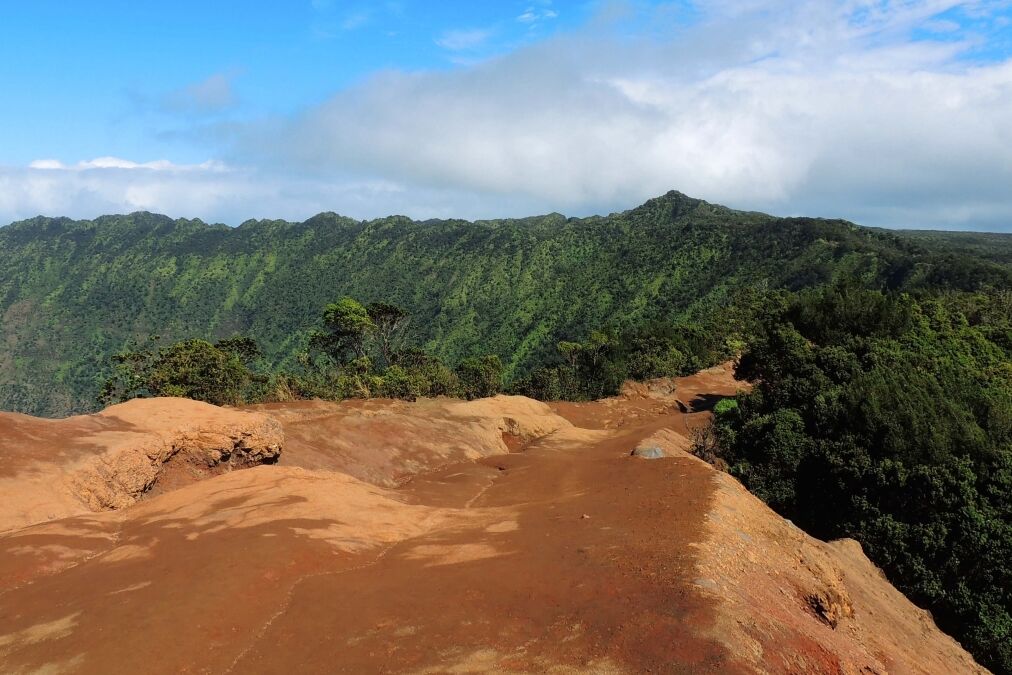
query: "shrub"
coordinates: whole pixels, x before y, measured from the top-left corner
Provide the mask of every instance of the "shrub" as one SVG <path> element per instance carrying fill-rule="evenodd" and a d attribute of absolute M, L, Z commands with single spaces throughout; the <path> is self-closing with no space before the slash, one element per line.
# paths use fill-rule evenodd
<path fill-rule="evenodd" d="M 158 350 L 136 350 L 124 352 L 116 357 L 117 371 L 104 385 L 100 400 L 106 403 L 146 396 L 167 396 L 184 397 L 219 405 L 237 405 L 249 402 L 255 386 L 263 386 L 267 379 L 255 375 L 243 362 L 239 352 L 231 348 L 232 342 L 223 349 L 204 340 L 192 339 L 179 342 Z"/>
<path fill-rule="evenodd" d="M 463 360 L 458 366 L 456 371 L 460 384 L 462 395 L 469 400 L 493 396 L 499 393 L 502 389 L 504 367 L 499 357 L 495 355 L 488 355 L 481 357 L 473 357 Z"/>

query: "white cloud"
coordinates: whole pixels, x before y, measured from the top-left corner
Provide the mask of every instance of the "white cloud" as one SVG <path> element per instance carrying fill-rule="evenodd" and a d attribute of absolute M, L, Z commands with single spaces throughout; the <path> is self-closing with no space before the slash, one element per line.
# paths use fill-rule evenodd
<path fill-rule="evenodd" d="M 504 210 L 518 203 L 510 199 L 491 203 L 487 198 L 462 191 L 408 187 L 391 180 L 331 175 L 320 177 L 234 168 L 215 161 L 184 165 L 164 161 L 134 162 L 113 157 L 67 164 L 52 159 L 33 162 L 27 167 L 0 167 L 0 222 L 5 223 L 41 215 L 93 218 L 100 214 L 125 213 L 142 210 L 236 225 L 249 218 L 286 218 L 300 221 L 323 211 L 338 211 L 344 215 L 362 218 L 400 213 L 422 218 L 447 218 L 483 213 L 485 209 Z M 535 204 L 519 202 L 523 208 L 533 209 Z"/>
<path fill-rule="evenodd" d="M 45 170 L 57 170 L 66 168 L 64 164 L 58 160 L 52 159 L 41 159 L 32 161 L 29 165 L 29 168 Z"/>
<path fill-rule="evenodd" d="M 923 28 L 929 32 L 938 33 L 952 33 L 958 31 L 961 27 L 959 23 L 949 20 L 939 19 L 937 20 L 931 20 L 924 23 Z"/>
<path fill-rule="evenodd" d="M 73 165 L 67 165 L 59 160 L 51 159 L 43 159 L 32 161 L 28 168 L 37 170 L 70 171 L 83 171 L 91 169 L 119 169 L 132 170 L 136 169 L 169 172 L 210 171 L 224 171 L 228 169 L 220 161 L 210 160 L 197 164 L 177 164 L 165 159 L 146 162 L 138 162 L 111 156 L 106 156 L 88 160 L 83 160 Z"/>
<path fill-rule="evenodd" d="M 444 32 L 435 42 L 439 46 L 452 51 L 457 51 L 474 49 L 483 45 L 492 34 L 490 30 L 476 29 L 468 29 L 464 30 L 452 30 Z"/>
<path fill-rule="evenodd" d="M 1012 67 L 1012 62 L 973 66 L 957 58 L 967 44 L 910 41 L 908 33 L 958 3 L 941 1 L 870 3 L 850 0 L 832 3 L 716 2 L 701 24 L 688 29 L 671 26 L 665 39 L 622 40 L 601 29 L 555 39 L 488 62 L 449 72 L 383 73 L 292 120 L 273 140 L 255 137 L 248 144 L 268 149 L 267 158 L 318 173 L 333 170 L 392 179 L 408 187 L 469 192 L 500 203 L 508 196 L 552 210 L 584 213 L 629 207 L 671 188 L 744 208 L 851 218 L 874 225 L 1012 227 Z"/>
<path fill-rule="evenodd" d="M 450 70 L 381 73 L 296 116 L 229 128 L 240 139 L 222 155 L 229 161 L 190 165 L 103 158 L 69 164 L 42 158 L 27 168 L 0 168 L 0 221 L 42 213 L 90 216 L 105 212 L 147 209 L 236 223 L 254 216 L 300 219 L 325 209 L 365 218 L 399 212 L 419 218 L 520 216 L 555 210 L 577 215 L 626 209 L 670 189 L 741 208 L 852 219 L 870 225 L 1012 229 L 1012 60 L 976 64 L 962 55 L 979 37 L 948 29 L 940 42 L 910 40 L 911 31 L 947 29 L 954 8 L 987 18 L 991 3 L 942 0 L 788 2 L 784 0 L 712 0 L 697 23 L 687 27 L 674 9 L 636 19 L 641 29 L 632 40 L 622 12 L 605 15 L 581 31 L 538 43 L 501 57 Z"/>
<path fill-rule="evenodd" d="M 224 215 L 237 205 L 238 200 L 264 194 L 264 185 L 256 185 L 248 172 L 235 171 L 216 161 L 181 166 L 167 161 L 135 162 L 113 157 L 103 157 L 68 165 L 56 160 L 33 161 L 27 168 L 0 166 L 0 218 L 7 222 L 40 214 L 91 217 L 101 214 L 148 210 L 177 214 L 184 212 L 193 215 L 213 214 Z"/>
<path fill-rule="evenodd" d="M 517 21 L 527 24 L 536 24 L 548 20 L 554 19 L 558 17 L 558 12 L 551 8 L 551 0 L 544 0 L 536 5 L 529 6 L 517 17 Z"/>
<path fill-rule="evenodd" d="M 347 13 L 340 22 L 340 26 L 342 30 L 349 31 L 355 30 L 368 24 L 371 18 L 371 12 L 365 10 Z"/>
<path fill-rule="evenodd" d="M 314 36 L 320 39 L 332 39 L 340 32 L 348 32 L 357 30 L 370 24 L 373 20 L 377 11 L 383 13 L 395 15 L 399 13 L 401 9 L 398 3 L 390 2 L 381 7 L 371 6 L 367 4 L 349 7 L 344 5 L 337 6 L 333 0 L 311 0 L 310 5 L 316 16 L 310 28 Z"/>

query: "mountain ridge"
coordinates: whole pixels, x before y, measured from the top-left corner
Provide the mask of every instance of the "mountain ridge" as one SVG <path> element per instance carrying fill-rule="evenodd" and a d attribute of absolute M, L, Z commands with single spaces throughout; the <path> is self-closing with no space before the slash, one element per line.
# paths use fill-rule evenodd
<path fill-rule="evenodd" d="M 967 288 L 1007 283 L 1010 268 L 972 254 L 925 248 L 892 232 L 880 232 L 841 220 L 786 218 L 730 209 L 672 191 L 627 211 L 582 219 L 550 214 L 519 219 L 414 221 L 402 215 L 363 221 L 325 212 L 296 224 L 281 220 L 247 221 L 237 227 L 141 212 L 86 221 L 39 217 L 0 228 L 0 341 L 7 349 L 0 356 L 0 408 L 51 416 L 90 411 L 113 354 L 154 334 L 168 339 L 225 337 L 247 333 L 263 344 L 268 369 L 293 365 L 325 304 L 345 295 L 398 304 L 412 313 L 411 338 L 450 362 L 472 355 L 494 352 L 506 362 L 508 375 L 516 377 L 555 357 L 555 342 L 582 338 L 599 327 L 656 319 L 671 320 L 704 314 L 739 288 L 760 284 L 794 289 L 825 282 L 846 271 L 887 287 L 912 288 L 941 276 Z"/>
<path fill-rule="evenodd" d="M 165 213 L 149 211 L 144 209 L 130 212 L 101 214 L 92 218 L 75 219 L 65 216 L 48 216 L 41 214 L 0 225 L 0 229 L 34 225 L 40 222 L 81 225 L 95 224 L 113 219 L 132 218 L 154 218 L 170 223 L 188 223 L 214 230 L 235 230 L 268 224 L 282 224 L 292 226 L 305 225 L 326 220 L 344 222 L 350 224 L 364 224 L 388 220 L 401 220 L 408 223 L 462 223 L 475 225 L 524 222 L 552 218 L 557 218 L 566 221 L 582 221 L 607 218 L 633 212 L 656 203 L 666 201 L 677 201 L 695 206 L 705 206 L 730 214 L 740 214 L 778 220 L 806 220 L 836 223 L 868 230 L 914 237 L 919 239 L 933 235 L 940 235 L 971 238 L 984 237 L 1012 240 L 1012 232 L 1000 232 L 988 230 L 973 230 L 919 229 L 915 227 L 887 227 L 863 225 L 845 218 L 822 216 L 779 216 L 752 209 L 737 209 L 687 195 L 677 190 L 670 190 L 664 194 L 648 199 L 641 205 L 620 211 L 582 216 L 571 216 L 555 211 L 530 216 L 478 218 L 470 220 L 459 218 L 432 218 L 416 219 L 405 214 L 395 213 L 373 218 L 358 219 L 332 211 L 321 211 L 301 221 L 269 218 L 248 218 L 236 225 L 209 221 L 200 218 L 174 217 Z"/>

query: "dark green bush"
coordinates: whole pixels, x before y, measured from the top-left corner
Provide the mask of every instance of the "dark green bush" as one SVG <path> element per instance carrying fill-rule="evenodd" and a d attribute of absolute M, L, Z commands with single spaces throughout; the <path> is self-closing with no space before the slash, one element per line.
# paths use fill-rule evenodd
<path fill-rule="evenodd" d="M 460 384 L 460 390 L 463 398 L 472 399 L 493 396 L 502 391 L 503 385 L 503 365 L 499 357 L 495 355 L 487 355 L 482 357 L 471 357 L 463 360 L 456 369 L 456 374 Z"/>
<path fill-rule="evenodd" d="M 766 314 L 738 365 L 738 375 L 756 382 L 751 393 L 739 395 L 736 408 L 720 405 L 714 423 L 720 455 L 751 490 L 799 525 L 820 538 L 855 537 L 898 588 L 931 612 L 942 629 L 957 637 L 986 666 L 1000 672 L 1012 672 L 1012 444 L 1012 360 L 1009 307 L 1002 292 L 911 296 L 865 289 L 847 282 L 788 296 L 779 311 Z"/>
<path fill-rule="evenodd" d="M 197 339 L 181 341 L 157 350 L 145 349 L 128 350 L 116 357 L 117 372 L 103 387 L 101 398 L 105 403 L 122 401 L 141 396 L 170 396 L 190 398 L 218 405 L 239 405 L 262 396 L 260 390 L 266 385 L 266 379 L 255 375 L 243 361 L 243 357 L 252 357 L 256 354 L 255 345 L 234 338 L 214 345 L 206 341 Z"/>

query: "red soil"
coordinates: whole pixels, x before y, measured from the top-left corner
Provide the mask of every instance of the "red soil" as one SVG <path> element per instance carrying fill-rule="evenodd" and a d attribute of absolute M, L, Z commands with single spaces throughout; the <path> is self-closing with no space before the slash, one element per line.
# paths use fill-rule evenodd
<path fill-rule="evenodd" d="M 732 394 L 737 386 L 725 368 L 678 380 L 675 397 L 643 390 L 604 402 L 548 406 L 511 396 L 466 403 L 452 401 L 282 404 L 257 408 L 283 425 L 286 444 L 279 464 L 236 471 L 180 487 L 116 511 L 90 512 L 0 534 L 0 671 L 101 673 L 134 672 L 682 672 L 973 672 L 978 668 L 963 651 L 881 578 L 853 542 L 825 544 L 807 537 L 768 510 L 731 479 L 678 449 L 691 426 L 703 423 L 715 396 Z M 633 448 L 647 442 L 674 456 L 652 461 L 629 456 Z M 19 440 L 22 456 L 45 451 L 33 441 Z M 46 437 L 50 457 L 61 452 L 59 438 Z M 811 608 L 817 597 L 835 625 Z"/>

